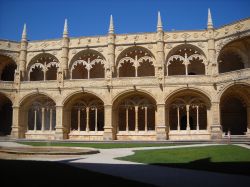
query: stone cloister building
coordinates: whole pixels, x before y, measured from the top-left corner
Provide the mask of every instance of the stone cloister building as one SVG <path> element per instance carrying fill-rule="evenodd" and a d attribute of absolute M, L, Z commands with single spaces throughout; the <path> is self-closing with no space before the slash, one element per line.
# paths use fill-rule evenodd
<path fill-rule="evenodd" d="M 100 140 L 199 140 L 220 139 L 230 130 L 232 135 L 250 136 L 250 17 L 218 28 L 214 28 L 209 9 L 208 14 L 207 29 L 201 30 L 179 31 L 164 31 L 160 14 L 158 12 L 157 31 L 151 33 L 115 34 L 112 16 L 111 15 L 108 35 L 102 36 L 69 38 L 67 20 L 65 22 L 62 38 L 58 39 L 37 41 L 27 41 L 26 25 L 24 25 L 21 42 L 5 40 L 0 40 L 0 135 L 9 135 L 13 138 L 40 139 Z"/>

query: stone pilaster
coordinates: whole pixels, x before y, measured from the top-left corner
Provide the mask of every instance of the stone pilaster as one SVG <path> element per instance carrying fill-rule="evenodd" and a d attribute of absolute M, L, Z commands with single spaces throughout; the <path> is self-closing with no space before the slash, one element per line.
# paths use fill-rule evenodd
<path fill-rule="evenodd" d="M 12 125 L 11 138 L 12 138 L 16 139 L 21 138 L 21 134 L 20 131 L 21 129 L 19 125 L 19 108 L 20 110 L 19 106 L 13 106 L 12 109 L 13 107 L 12 121 Z"/>
<path fill-rule="evenodd" d="M 211 112 L 212 122 L 210 126 L 211 139 L 221 139 L 222 137 L 222 130 L 220 122 L 220 109 L 219 102 L 213 102 L 211 106 Z"/>
<path fill-rule="evenodd" d="M 62 71 L 64 76 L 62 77 L 65 78 L 69 78 L 68 61 L 69 45 L 70 40 L 68 36 L 68 28 L 67 19 L 65 19 L 64 30 L 63 32 L 62 47 L 61 64 L 60 71 Z"/>
<path fill-rule="evenodd" d="M 111 85 L 112 74 L 115 72 L 115 38 L 114 29 L 113 18 L 111 14 L 110 19 L 110 23 L 108 35 L 108 63 L 106 67 L 105 68 L 105 78 L 107 82 L 107 85 Z"/>
<path fill-rule="evenodd" d="M 67 135 L 65 129 L 64 131 L 63 116 L 63 106 L 56 106 L 56 120 L 55 135 L 55 139 L 60 140 L 65 139 Z"/>
<path fill-rule="evenodd" d="M 104 129 L 103 140 L 113 140 L 115 136 L 114 135 L 115 131 L 114 133 L 114 129 L 112 123 L 112 105 L 104 105 L 104 120 L 105 118 Z"/>
<path fill-rule="evenodd" d="M 164 49 L 164 35 L 162 23 L 161 19 L 160 12 L 158 12 L 157 30 L 157 55 L 156 59 L 155 72 L 157 77 L 160 84 L 163 84 L 164 80 L 164 64 L 165 60 Z"/>
<path fill-rule="evenodd" d="M 165 104 L 157 104 L 156 117 L 156 139 L 159 140 L 166 140 L 167 138 L 167 130 L 165 122 Z"/>
<path fill-rule="evenodd" d="M 18 71 L 20 71 L 20 74 L 21 80 L 25 80 L 26 76 L 26 70 L 27 54 L 27 48 L 28 44 L 27 37 L 26 24 L 24 24 L 24 26 L 22 36 L 20 49 L 19 60 L 19 64 Z"/>
<path fill-rule="evenodd" d="M 214 31 L 213 24 L 210 9 L 208 9 L 208 21 L 207 25 L 208 41 L 207 39 L 208 47 L 208 66 L 211 67 L 207 69 L 210 69 L 210 72 L 205 72 L 208 74 L 213 75 L 217 75 L 218 73 L 218 65 L 216 61 L 215 62 L 216 58 L 215 44 Z"/>

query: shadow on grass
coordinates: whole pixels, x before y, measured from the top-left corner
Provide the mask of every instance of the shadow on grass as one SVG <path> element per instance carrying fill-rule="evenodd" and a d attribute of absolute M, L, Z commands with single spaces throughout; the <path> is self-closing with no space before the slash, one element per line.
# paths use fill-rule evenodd
<path fill-rule="evenodd" d="M 159 163 L 155 163 L 151 165 L 169 166 L 167 167 L 179 168 L 188 169 L 199 170 L 224 173 L 230 174 L 234 174 L 245 175 L 250 176 L 250 162 L 211 162 L 211 160 L 208 156 L 208 158 L 197 160 L 187 163 L 165 163 L 167 164 Z"/>
<path fill-rule="evenodd" d="M 100 186 L 100 184 L 103 186 L 136 186 L 153 186 L 148 184 L 128 180 L 121 178 L 99 173 L 94 172 L 84 169 L 73 167 L 66 164 L 56 162 L 40 161 L 33 161 L 11 160 L 0 160 L 1 173 L 0 182 L 1 186 L 9 186 L 17 184 L 19 186 L 59 186 L 71 186 L 75 185 L 79 186 Z"/>

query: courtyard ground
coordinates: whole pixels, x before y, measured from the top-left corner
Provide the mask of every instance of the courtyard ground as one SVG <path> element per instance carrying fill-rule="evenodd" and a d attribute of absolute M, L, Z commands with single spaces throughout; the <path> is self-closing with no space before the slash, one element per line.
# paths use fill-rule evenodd
<path fill-rule="evenodd" d="M 183 145 L 152 147 L 121 148 L 105 149 L 99 149 L 100 153 L 92 155 L 84 155 L 79 157 L 59 158 L 53 158 L 37 157 L 31 159 L 36 161 L 47 160 L 56 161 L 52 163 L 59 163 L 65 165 L 65 169 L 61 168 L 62 171 L 67 171 L 69 166 L 97 173 L 101 173 L 110 176 L 118 177 L 124 180 L 141 182 L 138 186 L 146 184 L 160 186 L 172 186 L 170 187 L 179 186 L 220 186 L 244 186 L 249 183 L 250 177 L 246 175 L 232 174 L 215 172 L 198 170 L 194 168 L 190 169 L 184 168 L 180 168 L 169 166 L 162 166 L 114 159 L 116 158 L 125 157 L 134 154 L 134 151 L 138 150 L 149 151 L 143 154 L 150 154 L 150 152 L 156 150 L 154 149 L 165 151 L 173 151 L 182 148 L 188 148 L 197 150 L 211 147 L 211 144 L 199 144 L 195 145 Z M 62 180 L 67 180 L 69 181 L 78 180 L 78 176 L 83 182 L 85 179 L 84 174 L 75 176 L 73 175 L 62 175 Z M 39 166 L 35 167 L 38 171 L 33 171 L 32 173 L 37 173 L 39 179 L 47 180 L 43 177 L 43 173 L 46 173 L 46 170 L 39 174 L 40 169 Z M 98 179 L 98 175 L 93 176 L 95 180 L 102 184 L 102 181 Z M 225 145 L 214 144 L 214 146 L 223 149 Z M 120 187 L 124 184 L 126 186 L 130 186 L 121 180 Z M 238 154 L 238 148 L 235 152 L 231 152 L 231 154 Z M 118 186 L 113 183 L 109 186 Z M 28 174 L 26 171 L 22 175 Z M 27 163 L 27 168 L 29 168 L 29 164 Z M 250 148 L 246 144 L 245 147 Z M 226 153 L 222 151 L 221 154 Z M 28 180 L 29 178 L 23 180 Z M 109 179 L 112 180 L 112 177 Z"/>

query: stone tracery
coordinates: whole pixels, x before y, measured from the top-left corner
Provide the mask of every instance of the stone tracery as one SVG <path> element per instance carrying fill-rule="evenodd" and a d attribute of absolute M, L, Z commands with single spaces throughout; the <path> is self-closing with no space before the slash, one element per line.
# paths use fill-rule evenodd
<path fill-rule="evenodd" d="M 155 72 L 154 68 L 155 62 L 155 61 L 151 54 L 145 49 L 141 47 L 133 47 L 127 49 L 123 51 L 123 53 L 119 55 L 117 65 L 117 77 L 135 77 L 150 76 L 154 76 Z"/>
<path fill-rule="evenodd" d="M 80 52 L 73 57 L 72 62 L 70 66 L 70 75 L 71 79 L 81 79 L 100 78 L 104 78 L 105 76 L 105 70 L 107 67 L 106 63 L 104 58 L 99 52 L 91 50 L 86 50 L 81 52 Z"/>
<path fill-rule="evenodd" d="M 28 68 L 28 80 L 32 81 L 51 80 L 56 80 L 57 76 L 57 70 L 59 67 L 59 61 L 53 55 L 45 53 L 46 54 L 40 54 L 34 57 L 31 61 Z"/>
<path fill-rule="evenodd" d="M 207 65 L 207 61 L 205 57 L 202 53 L 197 47 L 189 45 L 180 45 L 182 46 L 178 46 L 172 50 L 168 56 L 168 58 L 166 64 L 166 75 L 196 75 L 205 74 Z"/>

